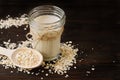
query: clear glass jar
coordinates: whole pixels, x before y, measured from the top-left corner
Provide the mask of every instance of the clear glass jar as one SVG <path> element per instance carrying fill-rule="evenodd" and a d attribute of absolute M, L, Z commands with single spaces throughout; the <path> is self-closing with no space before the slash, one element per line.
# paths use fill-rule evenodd
<path fill-rule="evenodd" d="M 32 34 L 33 41 L 32 39 L 32 44 L 33 48 L 34 48 L 42 53 L 43 57 L 45 61 L 49 61 L 57 58 L 60 52 L 60 47 L 61 35 L 64 29 L 65 19 L 65 14 L 63 10 L 56 6 L 50 5 L 41 5 L 43 6 L 39 6 L 33 9 L 29 12 L 29 19 L 30 31 L 31 36 Z"/>

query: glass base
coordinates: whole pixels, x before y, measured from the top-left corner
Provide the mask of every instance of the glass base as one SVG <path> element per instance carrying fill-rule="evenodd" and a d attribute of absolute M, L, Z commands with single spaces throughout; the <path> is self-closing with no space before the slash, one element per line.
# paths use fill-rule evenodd
<path fill-rule="evenodd" d="M 60 52 L 58 55 L 52 58 L 44 59 L 44 61 L 52 61 L 59 58 L 60 54 Z"/>

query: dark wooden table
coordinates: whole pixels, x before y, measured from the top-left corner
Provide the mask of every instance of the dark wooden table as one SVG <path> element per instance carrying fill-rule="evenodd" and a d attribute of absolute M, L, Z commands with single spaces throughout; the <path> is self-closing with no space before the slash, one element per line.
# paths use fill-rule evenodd
<path fill-rule="evenodd" d="M 75 66 L 78 68 L 74 70 L 73 66 L 69 72 L 68 70 L 68 73 L 70 77 L 68 78 L 55 74 L 51 74 L 47 77 L 44 77 L 44 80 L 120 80 L 120 1 L 118 0 L 73 0 L 69 1 L 61 0 L 52 1 L 48 0 L 47 1 L 41 0 L 30 0 L 32 1 L 26 0 L 1 0 L 0 3 L 0 19 L 5 19 L 5 18 L 8 14 L 12 16 L 13 17 L 19 16 L 22 14 L 27 13 L 33 8 L 40 5 L 49 4 L 55 5 L 61 7 L 66 13 L 67 18 L 66 21 L 65 30 L 62 37 L 62 42 L 65 42 L 71 40 L 75 44 L 80 44 L 76 47 L 78 47 L 80 51 L 78 53 L 77 59 L 77 63 Z M 0 80 L 40 80 L 40 77 L 42 74 L 39 76 L 32 75 L 28 75 L 23 73 L 10 73 L 11 68 L 6 70 L 1 66 L 0 67 Z M 25 36 L 24 36 L 27 32 L 22 33 L 21 29 L 10 28 L 9 30 L 0 30 L 0 31 L 4 31 L 4 35 L 0 35 L 0 42 L 2 45 L 2 41 L 7 41 L 10 37 L 13 43 L 14 42 L 25 40 Z M 19 32 L 21 36 L 15 38 L 15 35 Z M 93 65 L 95 70 L 92 70 Z M 81 62 L 79 60 L 83 59 Z"/>

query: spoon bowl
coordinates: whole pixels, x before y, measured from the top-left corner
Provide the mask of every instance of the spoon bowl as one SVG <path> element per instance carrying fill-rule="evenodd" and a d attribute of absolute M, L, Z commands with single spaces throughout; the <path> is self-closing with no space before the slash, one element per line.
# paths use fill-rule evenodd
<path fill-rule="evenodd" d="M 0 48 L 0 54 L 7 56 L 12 62 L 13 64 L 19 67 L 27 69 L 32 69 L 37 67 L 41 65 L 43 60 L 43 55 L 42 57 L 41 53 L 34 49 L 23 47 L 25 48 L 20 48 L 12 50 L 1 47 Z"/>

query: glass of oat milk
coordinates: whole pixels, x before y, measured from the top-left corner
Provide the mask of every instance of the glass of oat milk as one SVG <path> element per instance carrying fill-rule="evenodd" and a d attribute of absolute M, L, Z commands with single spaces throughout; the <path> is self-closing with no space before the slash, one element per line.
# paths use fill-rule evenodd
<path fill-rule="evenodd" d="M 33 48 L 39 51 L 43 56 L 45 61 L 49 61 L 57 58 L 60 52 L 60 46 L 61 36 L 64 29 L 65 19 L 65 15 L 64 11 L 60 8 L 56 6 L 50 5 L 41 5 L 43 6 L 39 6 L 32 9 L 29 13 L 29 21 L 30 29 L 30 33 L 32 36 L 32 44 Z"/>

